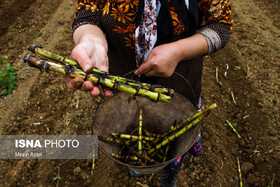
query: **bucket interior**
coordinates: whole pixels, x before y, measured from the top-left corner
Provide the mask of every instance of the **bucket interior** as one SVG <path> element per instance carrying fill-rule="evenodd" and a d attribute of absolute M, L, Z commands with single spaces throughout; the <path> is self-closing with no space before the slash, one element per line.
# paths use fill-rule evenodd
<path fill-rule="evenodd" d="M 111 137 L 111 133 L 115 133 L 130 134 L 139 127 L 139 108 L 143 108 L 143 128 L 149 131 L 157 134 L 161 134 L 169 131 L 174 122 L 178 122 L 192 115 L 196 112 L 195 107 L 184 97 L 176 93 L 169 103 L 154 102 L 142 97 L 137 96 L 133 96 L 130 94 L 121 92 L 116 94 L 102 104 L 95 115 L 93 126 L 93 133 L 96 135 L 100 135 L 104 137 Z M 111 159 L 119 163 L 144 174 L 154 173 L 160 170 L 165 166 L 189 150 L 199 133 L 199 125 L 190 129 L 170 144 L 170 151 L 166 162 L 152 165 L 142 166 L 136 166 L 127 164 L 120 161 L 111 156 L 112 153 L 119 154 L 123 146 L 117 144 L 98 141 L 98 145 L 102 152 Z"/>

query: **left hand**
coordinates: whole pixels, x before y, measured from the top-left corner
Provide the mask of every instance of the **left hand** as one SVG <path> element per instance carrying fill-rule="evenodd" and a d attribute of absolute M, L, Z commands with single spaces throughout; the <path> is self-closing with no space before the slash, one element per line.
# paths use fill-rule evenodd
<path fill-rule="evenodd" d="M 170 77 L 174 72 L 177 65 L 181 59 L 180 59 L 178 54 L 177 53 L 178 49 L 174 43 L 168 43 L 170 44 L 165 44 L 155 47 L 151 52 L 144 63 L 135 71 L 135 75 L 139 75 L 143 74 L 147 76 L 149 76 Z"/>

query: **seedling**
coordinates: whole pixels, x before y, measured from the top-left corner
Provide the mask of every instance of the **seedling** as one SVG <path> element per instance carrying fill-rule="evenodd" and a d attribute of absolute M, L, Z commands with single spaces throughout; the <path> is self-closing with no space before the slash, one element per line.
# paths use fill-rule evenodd
<path fill-rule="evenodd" d="M 13 66 L 9 63 L 8 62 L 8 56 L 1 56 L 0 61 L 0 96 L 4 96 L 12 93 L 13 90 L 16 85 L 16 78 L 17 72 L 14 66 Z"/>

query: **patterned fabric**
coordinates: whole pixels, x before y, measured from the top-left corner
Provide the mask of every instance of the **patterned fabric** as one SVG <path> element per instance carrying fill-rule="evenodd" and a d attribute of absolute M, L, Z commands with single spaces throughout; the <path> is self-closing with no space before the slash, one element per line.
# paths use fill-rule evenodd
<path fill-rule="evenodd" d="M 160 3 L 159 0 L 145 0 L 144 6 L 144 10 L 140 24 L 136 29 L 135 32 L 135 49 L 136 63 L 138 67 L 145 61 L 153 48 L 156 42 L 157 38 L 157 11 L 160 7 Z"/>
<path fill-rule="evenodd" d="M 231 7 L 229 1 L 230 0 L 201 0 L 199 4 L 199 6 L 200 10 L 204 13 L 204 17 L 205 25 L 213 23 L 225 23 L 230 25 L 230 31 L 232 31 L 232 26 L 233 22 L 231 14 Z"/>
<path fill-rule="evenodd" d="M 194 156 L 200 156 L 202 153 L 201 139 L 201 135 L 200 132 L 195 142 L 191 148 L 188 152 Z M 168 167 L 172 170 L 174 170 L 178 168 L 182 164 L 186 157 L 187 153 L 183 154 L 183 155 L 179 157 L 168 165 Z"/>
<path fill-rule="evenodd" d="M 96 25 L 99 23 L 94 19 L 88 19 L 90 15 L 93 16 L 103 16 L 108 15 L 114 19 L 115 19 L 117 24 L 114 25 L 113 31 L 121 35 L 125 44 L 125 46 L 134 49 L 135 45 L 135 32 L 136 26 L 134 22 L 138 8 L 139 0 L 78 0 L 77 9 L 75 16 L 76 19 L 81 11 L 81 10 L 86 9 L 92 13 L 88 13 L 84 20 L 75 20 L 73 27 L 73 31 L 79 26 L 85 24 L 91 24 Z M 208 25 L 214 23 L 224 23 L 230 26 L 231 31 L 233 22 L 231 15 L 231 9 L 230 5 L 229 0 L 200 0 L 198 5 L 202 15 L 202 19 L 201 26 Z M 168 0 L 171 15 L 173 22 L 173 34 L 179 36 L 186 30 L 181 18 L 178 15 L 174 8 L 171 4 L 171 0 Z M 218 33 L 219 35 L 224 33 Z"/>

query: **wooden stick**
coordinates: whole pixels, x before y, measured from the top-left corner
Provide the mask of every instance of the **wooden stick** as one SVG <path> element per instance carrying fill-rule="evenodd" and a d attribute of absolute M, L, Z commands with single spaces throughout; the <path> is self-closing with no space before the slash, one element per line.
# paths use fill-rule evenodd
<path fill-rule="evenodd" d="M 139 115 L 139 133 L 138 146 L 138 150 L 140 155 L 142 155 L 142 116 L 143 112 L 142 108 L 140 108 Z"/>

